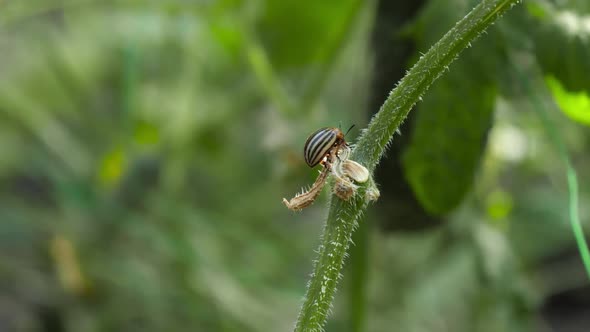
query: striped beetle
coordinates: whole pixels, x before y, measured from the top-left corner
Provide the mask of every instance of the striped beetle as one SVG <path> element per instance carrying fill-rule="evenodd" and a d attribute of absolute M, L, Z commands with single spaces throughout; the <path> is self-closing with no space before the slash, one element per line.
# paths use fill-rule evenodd
<path fill-rule="evenodd" d="M 323 164 L 324 158 L 328 157 L 328 161 L 332 162 L 331 157 L 335 155 L 336 157 L 338 152 L 342 147 L 349 147 L 345 140 L 345 136 L 339 128 L 331 127 L 325 127 L 317 130 L 308 137 L 304 146 L 304 157 L 306 162 L 310 167 L 314 167 L 319 163 Z M 347 133 L 355 126 L 353 125 L 348 129 Z"/>
<path fill-rule="evenodd" d="M 358 163 L 348 160 L 348 156 L 350 152 L 349 147 L 345 140 L 345 136 L 339 128 L 331 127 L 324 127 L 311 134 L 306 141 L 304 148 L 304 156 L 306 163 L 311 167 L 315 167 L 318 163 L 323 166 L 319 176 L 310 188 L 301 192 L 290 200 L 283 198 L 283 203 L 290 209 L 294 211 L 299 211 L 312 204 L 320 193 L 327 180 L 328 175 L 332 173 L 336 176 L 337 183 L 342 182 L 342 183 L 335 192 L 340 198 L 347 200 L 353 195 L 357 187 L 347 179 L 351 178 L 364 183 L 368 178 L 368 171 Z M 366 177 L 363 172 L 359 172 L 358 168 L 356 164 L 366 171 Z M 347 133 L 355 126 L 353 125 L 348 129 Z"/>

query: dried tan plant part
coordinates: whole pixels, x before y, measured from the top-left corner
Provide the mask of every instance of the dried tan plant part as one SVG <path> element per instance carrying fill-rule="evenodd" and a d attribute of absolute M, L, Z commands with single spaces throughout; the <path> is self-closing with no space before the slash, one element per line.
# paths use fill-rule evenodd
<path fill-rule="evenodd" d="M 348 201 L 355 193 L 358 188 L 355 184 L 343 178 L 337 178 L 334 184 L 333 191 L 334 194 L 340 198 L 346 201 Z"/>
<path fill-rule="evenodd" d="M 368 181 L 370 175 L 368 170 L 360 164 L 352 160 L 339 158 L 337 159 L 332 171 L 335 181 L 333 188 L 333 193 L 342 199 L 347 201 L 355 194 L 359 187 L 353 182 L 362 183 Z M 345 157 L 349 157 L 346 153 Z"/>
<path fill-rule="evenodd" d="M 298 194 L 290 200 L 283 198 L 283 203 L 291 210 L 296 211 L 300 211 L 305 208 L 311 205 L 315 200 L 320 193 L 326 182 L 326 180 L 330 172 L 329 164 L 324 166 L 318 177 L 311 187 L 308 190 Z"/>
<path fill-rule="evenodd" d="M 369 178 L 369 173 L 368 169 L 363 166 L 355 161 L 351 160 L 345 160 L 342 162 L 341 169 L 342 173 L 347 176 L 351 179 L 358 183 L 362 183 L 366 182 Z"/>
<path fill-rule="evenodd" d="M 380 196 L 380 191 L 374 186 L 372 186 L 368 188 L 365 194 L 367 201 L 372 202 L 377 201 Z"/>

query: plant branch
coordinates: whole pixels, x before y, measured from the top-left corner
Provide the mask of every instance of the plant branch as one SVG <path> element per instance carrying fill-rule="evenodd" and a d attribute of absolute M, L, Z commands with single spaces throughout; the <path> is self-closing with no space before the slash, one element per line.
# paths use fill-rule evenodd
<path fill-rule="evenodd" d="M 425 54 L 418 61 L 392 91 L 380 109 L 363 132 L 350 158 L 367 167 L 372 173 L 385 151 L 394 134 L 413 106 L 431 85 L 448 67 L 457 56 L 488 27 L 505 12 L 520 0 L 484 0 L 461 20 Z M 321 331 L 328 315 L 350 242 L 352 234 L 369 201 L 366 196 L 367 191 L 375 191 L 375 185 L 372 180 L 362 186 L 354 197 L 347 202 L 332 196 L 328 216 L 318 251 L 318 257 L 314 265 L 314 271 L 308 284 L 306 295 L 294 331 Z"/>

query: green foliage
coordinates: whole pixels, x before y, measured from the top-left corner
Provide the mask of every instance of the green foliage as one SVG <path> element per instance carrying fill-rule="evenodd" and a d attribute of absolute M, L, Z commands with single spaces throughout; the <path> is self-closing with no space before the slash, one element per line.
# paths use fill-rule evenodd
<path fill-rule="evenodd" d="M 506 46 L 521 48 L 531 46 L 515 39 L 521 29 L 532 30 L 536 56 L 542 69 L 558 79 L 547 81 L 556 100 L 567 114 L 575 120 L 584 122 L 586 112 L 584 90 L 588 91 L 586 72 L 590 71 L 590 47 L 586 22 L 589 18 L 565 8 L 558 9 L 541 2 L 531 2 L 526 5 L 533 18 L 518 12 L 519 21 L 500 22 L 500 29 L 493 30 L 482 41 L 466 52 L 462 58 L 454 64 L 449 75 L 440 80 L 418 106 L 410 145 L 404 155 L 404 170 L 409 183 L 420 202 L 431 213 L 441 215 L 447 213 L 460 204 L 473 185 L 473 177 L 485 148 L 487 132 L 491 126 L 498 83 L 504 95 L 522 95 L 509 79 L 505 58 Z M 470 2 L 457 0 L 452 7 L 446 1 L 429 1 L 411 30 L 419 46 L 429 45 L 436 36 L 462 14 L 456 8 L 466 8 Z M 576 97 L 560 88 L 560 80 L 569 91 L 580 91 Z"/>
<path fill-rule="evenodd" d="M 308 3 L 295 0 L 269 1 L 261 13 L 261 18 L 256 27 L 262 41 L 267 47 L 270 58 L 275 59 L 274 64 L 278 70 L 295 70 L 310 63 L 319 66 L 333 59 L 329 55 L 330 47 L 340 41 L 343 30 L 348 30 L 349 24 L 349 16 L 359 10 L 360 0 L 348 0 L 344 1 L 334 0 L 317 2 L 310 8 Z M 293 49 L 293 43 L 299 46 Z M 325 19 L 330 16 L 330 20 Z"/>
<path fill-rule="evenodd" d="M 587 93 L 583 91 L 577 92 L 570 92 L 566 90 L 558 80 L 550 76 L 546 78 L 546 83 L 551 92 L 554 97 L 555 101 L 561 110 L 573 120 L 590 126 L 590 98 Z"/>
<path fill-rule="evenodd" d="M 408 72 L 395 88 L 391 92 L 379 111 L 373 118 L 361 136 L 349 157 L 365 166 L 372 172 L 385 151 L 386 147 L 401 123 L 414 105 L 430 86 L 457 57 L 461 51 L 467 47 L 490 25 L 518 1 L 484 1 L 474 8 L 434 45 L 429 50 Z M 297 322 L 295 331 L 319 331 L 323 329 L 334 295 L 340 271 L 344 264 L 344 259 L 352 238 L 352 233 L 356 227 L 360 217 L 372 199 L 370 193 L 378 192 L 372 180 L 364 184 L 353 197 L 346 201 L 333 196 L 315 266 Z"/>
<path fill-rule="evenodd" d="M 370 39 L 380 5 L 375 1 L 188 1 L 70 0 L 66 1 L 0 1 L 0 276 L 0 329 L 8 331 L 263 331 L 290 330 L 303 296 L 327 198 L 326 193 L 311 207 L 298 215 L 284 209 L 280 200 L 312 182 L 317 172 L 306 167 L 300 152 L 307 134 L 322 126 L 364 125 L 374 68 L 375 43 L 398 41 Z M 323 266 L 331 268 L 326 292 L 336 293 L 326 331 L 415 331 L 506 331 L 535 331 L 542 300 L 565 290 L 577 293 L 585 282 L 578 259 L 560 260 L 558 269 L 543 264 L 546 258 L 572 251 L 574 244 L 569 225 L 563 168 L 522 88 L 504 69 L 504 51 L 517 45 L 526 56 L 516 62 L 529 70 L 541 62 L 544 76 L 557 77 L 552 94 L 567 114 L 584 114 L 569 98 L 588 92 L 579 74 L 587 68 L 585 33 L 570 38 L 560 20 L 566 10 L 579 20 L 587 15 L 588 1 L 561 1 L 552 7 L 540 0 L 517 7 L 461 56 L 416 106 L 419 112 L 416 135 L 410 144 L 408 162 L 425 165 L 420 154 L 439 145 L 435 156 L 453 161 L 453 168 L 436 158 L 437 182 L 420 183 L 424 195 L 442 209 L 459 203 L 436 230 L 389 234 L 373 226 L 378 209 L 370 209 L 361 233 L 352 238 L 356 245 L 348 270 L 343 260 Z M 385 108 L 394 121 L 377 120 L 363 136 L 354 155 L 373 170 L 392 135 L 423 90 L 436 69 L 444 68 L 455 57 L 425 58 L 423 64 L 437 64 L 402 81 Z M 409 37 L 423 53 L 478 1 L 427 1 L 417 22 L 391 35 Z M 587 129 L 555 112 L 551 121 L 560 131 L 581 185 L 589 179 Z M 324 240 L 346 240 L 362 210 L 333 199 L 327 228 L 339 231 L 326 234 Z M 580 222 L 588 221 L 588 187 L 579 185 Z M 564 49 L 568 68 L 562 74 L 552 44 Z M 483 142 L 493 108 L 495 120 L 486 150 Z M 532 88 L 550 104 L 550 93 L 539 85 Z M 327 308 L 310 321 L 322 326 Z M 458 41 L 445 55 L 467 46 L 467 41 Z M 341 277 L 344 286 L 337 292 L 332 288 Z M 346 257 L 346 247 L 341 247 L 337 258 Z M 508 151 L 521 140 L 520 151 Z M 357 130 L 346 136 L 353 143 Z M 423 121 L 432 116 L 436 124 Z"/>
<path fill-rule="evenodd" d="M 314 238 L 304 234 L 317 233 L 316 224 L 292 222 L 293 216 L 283 209 L 279 198 L 302 187 L 307 170 L 297 157 L 309 128 L 353 122 L 347 114 L 359 103 L 353 93 L 338 110 L 324 111 L 314 118 L 288 119 L 275 110 L 243 57 L 250 42 L 245 31 L 216 6 L 183 5 L 176 9 L 137 3 L 88 3 L 72 8 L 55 4 L 49 12 L 33 5 L 4 13 L 2 77 L 0 81 L 0 125 L 3 141 L 0 175 L 2 239 L 13 238 L 12 244 L 2 240 L 2 283 L 10 286 L 14 303 L 25 303 L 19 311 L 32 316 L 26 321 L 35 322 L 36 305 L 51 308 L 72 331 L 101 330 L 183 331 L 190 327 L 211 331 L 228 330 L 265 331 L 290 327 L 305 283 L 306 253 L 311 252 Z M 350 76 L 361 68 L 347 59 L 337 75 Z M 349 89 L 359 83 L 336 79 L 331 89 Z M 234 4 L 229 4 L 233 17 L 248 23 Z M 349 53 L 362 54 L 365 44 L 357 42 Z M 30 304 L 27 295 L 36 282 L 35 302 Z M 33 15 L 29 24 L 21 15 Z M 16 305 L 6 309 L 11 317 Z M 325 41 L 315 41 L 318 50 Z"/>
<path fill-rule="evenodd" d="M 403 161 L 406 176 L 421 204 L 431 213 L 439 215 L 447 213 L 459 204 L 472 187 L 474 176 L 485 147 L 487 132 L 491 125 L 496 91 L 492 85 L 472 74 L 477 71 L 460 59 L 451 69 L 450 73 L 436 83 L 417 108 L 418 113 L 414 123 L 410 147 L 405 152 Z"/>
<path fill-rule="evenodd" d="M 376 237 L 371 240 L 378 243 L 372 261 L 372 283 L 383 285 L 383 289 L 373 289 L 368 331 L 386 331 L 392 320 L 400 330 L 418 332 L 438 330 L 447 331 L 471 331 L 486 332 L 510 330 L 527 331 L 532 322 L 528 314 L 535 306 L 535 295 L 518 268 L 518 259 L 512 255 L 512 249 L 502 233 L 490 225 L 473 223 L 468 214 L 458 214 L 448 227 L 426 232 L 420 236 L 402 236 Z M 386 274 L 376 273 L 381 269 L 387 269 Z M 408 253 L 413 253 L 412 258 L 408 258 Z"/>
<path fill-rule="evenodd" d="M 570 222 L 583 263 L 586 269 L 586 274 L 590 280 L 590 249 L 587 244 L 580 220 L 579 213 L 579 204 L 578 206 L 579 196 L 577 174 L 571 163 L 567 150 L 562 140 L 557 128 L 546 113 L 541 99 L 530 86 L 529 82 L 523 79 L 525 73 L 517 69 L 513 66 L 516 75 L 520 77 L 526 90 L 529 94 L 531 101 L 535 105 L 535 109 L 543 123 L 548 136 L 559 154 L 561 160 L 565 167 L 568 189 L 568 211 Z M 542 89 L 536 89 L 537 91 Z"/>
<path fill-rule="evenodd" d="M 425 209 L 431 214 L 443 215 L 457 207 L 472 188 L 475 173 L 484 150 L 487 134 L 492 122 L 496 93 L 494 74 L 502 70 L 502 44 L 496 31 L 493 30 L 462 55 L 460 59 L 449 68 L 450 72 L 437 82 L 416 108 L 417 114 L 413 124 L 411 141 L 403 156 L 404 173 L 416 196 Z M 457 8 L 468 8 L 470 1 L 456 1 L 452 7 L 447 1 L 430 1 L 423 10 L 412 28 L 414 37 L 418 42 L 419 50 L 428 47 L 437 36 L 463 15 Z"/>

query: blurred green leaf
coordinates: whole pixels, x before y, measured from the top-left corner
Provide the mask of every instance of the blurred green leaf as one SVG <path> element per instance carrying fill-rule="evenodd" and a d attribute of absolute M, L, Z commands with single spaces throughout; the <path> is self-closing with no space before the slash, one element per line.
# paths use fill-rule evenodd
<path fill-rule="evenodd" d="M 25 4 L 1 15 L 0 46 L 4 55 L 0 68 L 0 122 L 3 156 L 0 160 L 0 195 L 2 199 L 0 238 L 13 241 L 1 241 L 0 260 L 8 270 L 17 271 L 20 263 L 44 284 L 34 293 L 51 293 L 38 301 L 63 315 L 64 324 L 75 331 L 102 330 L 180 331 L 190 326 L 209 331 L 261 331 L 288 330 L 301 295 L 309 260 L 303 252 L 311 252 L 314 238 L 307 235 L 319 231 L 315 223 L 291 223 L 293 217 L 277 199 L 305 184 L 305 175 L 314 176 L 305 166 L 300 150 L 308 130 L 341 120 L 345 123 L 364 101 L 355 94 L 343 94 L 341 86 L 364 92 L 367 75 L 363 67 L 347 65 L 354 60 L 345 59 L 336 67 L 339 75 L 358 79 L 329 84 L 335 93 L 331 98 L 344 106 L 317 109 L 313 117 L 287 118 L 269 106 L 244 58 L 246 43 L 241 23 L 247 21 L 244 1 L 223 1 L 212 4 L 160 4 L 149 1 L 83 1 L 72 7 L 58 2 L 48 15 L 46 4 Z M 64 261 L 48 257 L 52 234 L 66 234 L 74 245 L 84 279 L 92 288 L 89 293 L 65 292 L 56 282 Z M 319 62 L 326 42 L 342 23 L 342 19 L 326 32 L 326 40 L 307 40 L 318 48 L 306 59 L 298 59 L 298 71 L 315 72 L 329 61 Z M 12 288 L 21 293 L 29 292 L 33 277 L 26 277 Z M 299 12 L 300 16 L 320 14 L 310 31 L 321 28 L 323 13 Z M 366 54 L 366 42 L 351 44 L 354 54 Z M 329 12 L 351 13 L 333 2 Z M 276 30 L 290 29 L 272 17 Z M 368 29 L 354 36 L 364 42 Z M 286 154 L 295 156 L 291 165 L 283 158 Z M 19 246 L 16 250 L 4 250 L 13 242 Z M 0 317 L 10 314 L 0 305 Z M 303 11 L 317 4 L 300 4 Z M 44 269 L 31 268 L 38 260 Z M 278 82 L 283 82 L 282 73 L 276 72 Z M 18 301 L 24 295 L 8 296 Z M 338 36 L 348 42 L 347 33 Z M 8 274 L 0 274 L 2 283 Z M 0 292 L 0 304 L 6 295 Z M 321 208 L 319 203 L 309 213 Z"/>
<path fill-rule="evenodd" d="M 497 35 L 492 31 L 474 47 L 466 51 L 452 66 L 449 73 L 436 82 L 417 106 L 417 111 L 410 144 L 404 153 L 403 160 L 404 173 L 418 199 L 427 211 L 433 214 L 440 215 L 447 213 L 459 204 L 472 185 L 474 174 L 484 149 L 488 130 L 491 125 L 496 91 L 495 85 L 491 82 L 500 67 L 501 51 Z M 446 30 L 445 25 L 451 25 L 460 14 L 445 1 L 431 1 L 422 13 L 413 29 L 421 49 L 427 48 L 429 44 L 440 32 Z M 469 1 L 454 0 L 461 6 L 467 8 Z"/>
<path fill-rule="evenodd" d="M 101 183 L 106 186 L 114 186 L 121 178 L 123 174 L 125 166 L 126 158 L 125 154 L 122 147 L 118 146 L 111 151 L 106 154 L 102 159 L 100 168 L 98 176 Z"/>
<path fill-rule="evenodd" d="M 471 187 L 476 169 L 485 146 L 487 132 L 491 124 L 496 91 L 492 85 L 479 83 L 476 78 L 469 78 L 469 75 L 462 76 L 460 70 L 456 66 L 450 74 L 434 85 L 419 106 L 416 117 L 410 145 L 405 152 L 403 158 L 404 173 L 421 204 L 431 213 L 440 215 L 447 213 L 458 205 Z"/>
<path fill-rule="evenodd" d="M 310 2 L 304 3 L 298 0 L 288 0 L 284 1 L 266 1 L 261 19 L 256 28 L 257 32 L 268 51 L 274 65 L 279 69 L 296 68 L 309 63 L 321 64 L 330 59 L 326 57 L 328 54 L 326 48 L 332 47 L 335 41 L 340 39 L 341 30 L 346 29 L 343 25 L 349 25 L 348 17 L 351 10 L 358 8 L 359 0 L 347 0 L 341 1 L 337 0 Z"/>
<path fill-rule="evenodd" d="M 70 331 L 183 331 L 191 328 L 204 331 L 288 331 L 303 293 L 312 253 L 321 224 L 304 220 L 316 218 L 324 206 L 320 202 L 301 214 L 291 215 L 280 203 L 280 197 L 293 193 L 316 176 L 305 165 L 300 151 L 308 133 L 321 126 L 363 122 L 375 48 L 398 38 L 370 39 L 376 1 L 283 2 L 274 0 L 166 1 L 124 0 L 0 1 L 0 243 L 0 331 L 43 330 L 44 312 L 50 312 Z M 417 181 L 426 196 L 438 209 L 451 204 L 440 197 L 462 197 L 450 187 L 469 186 L 471 166 L 483 145 L 475 142 L 489 124 L 488 114 L 479 108 L 489 106 L 495 88 L 502 89 L 504 100 L 497 115 L 520 130 L 527 144 L 526 157 L 517 163 L 494 158 L 483 189 L 436 231 L 386 235 L 364 223 L 366 240 L 354 239 L 365 260 L 343 282 L 350 282 L 336 302 L 328 331 L 345 331 L 355 321 L 368 331 L 388 331 L 394 321 L 400 331 L 444 330 L 440 323 L 450 318 L 455 331 L 534 331 L 518 323 L 537 316 L 516 288 L 530 285 L 541 299 L 547 291 L 517 275 L 537 273 L 545 259 L 574 248 L 567 220 L 565 191 L 554 191 L 562 172 L 558 158 L 543 139 L 511 76 L 504 76 L 501 55 L 507 37 L 530 52 L 537 42 L 537 56 L 556 83 L 555 101 L 567 100 L 564 112 L 583 110 L 573 96 L 588 92 L 584 79 L 587 36 L 576 22 L 585 22 L 589 0 L 526 1 L 530 12 L 515 10 L 502 20 L 503 36 L 491 31 L 467 51 L 419 107 L 424 115 L 419 136 L 413 161 L 418 172 L 434 170 L 433 182 Z M 479 0 L 425 1 L 425 11 L 409 32 L 423 51 Z M 270 88 L 283 88 L 296 107 L 296 116 L 285 116 L 274 108 L 247 63 L 246 52 L 251 35 L 263 51 L 275 77 Z M 560 122 L 582 183 L 589 177 L 587 129 L 569 121 Z M 573 258 L 563 279 L 562 259 L 552 288 L 571 288 L 580 264 Z M 580 220 L 588 220 L 588 190 L 580 186 Z M 462 210 L 468 210 L 463 230 L 454 227 Z M 510 236 L 512 247 L 505 244 L 504 236 Z"/>
<path fill-rule="evenodd" d="M 501 190 L 497 190 L 490 193 L 486 199 L 487 215 L 491 218 L 495 220 L 506 218 L 511 212 L 513 208 L 514 203 L 510 193 Z"/>
<path fill-rule="evenodd" d="M 547 76 L 544 80 L 552 93 L 556 103 L 563 112 L 573 120 L 583 124 L 590 125 L 590 97 L 585 91 L 575 92 L 567 91 L 561 83 L 554 76 Z"/>

